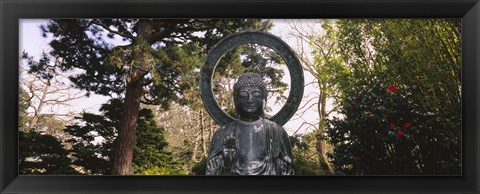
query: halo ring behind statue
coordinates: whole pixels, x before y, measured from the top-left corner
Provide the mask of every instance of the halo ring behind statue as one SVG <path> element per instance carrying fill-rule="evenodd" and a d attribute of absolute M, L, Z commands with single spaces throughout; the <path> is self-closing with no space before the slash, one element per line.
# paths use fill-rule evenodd
<path fill-rule="evenodd" d="M 211 51 L 208 53 L 206 61 L 200 72 L 200 93 L 204 106 L 211 117 L 218 123 L 223 126 L 235 120 L 220 108 L 214 97 L 212 85 L 213 74 L 218 63 L 225 53 L 240 45 L 249 44 L 259 44 L 271 48 L 279 54 L 285 62 L 290 74 L 291 86 L 288 98 L 285 104 L 280 111 L 269 119 L 270 120 L 282 126 L 292 117 L 298 108 L 303 96 L 304 82 L 303 70 L 299 61 L 292 49 L 283 41 L 279 38 L 271 34 L 260 31 L 241 31 L 227 36 L 214 45 Z"/>

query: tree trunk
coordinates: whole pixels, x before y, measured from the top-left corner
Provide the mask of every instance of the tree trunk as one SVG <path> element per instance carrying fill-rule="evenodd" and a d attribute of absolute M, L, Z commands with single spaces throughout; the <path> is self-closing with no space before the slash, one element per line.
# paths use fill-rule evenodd
<path fill-rule="evenodd" d="M 127 86 L 122 113 L 118 135 L 115 141 L 115 155 L 113 163 L 112 174 L 115 175 L 131 175 L 134 173 L 132 163 L 134 150 L 136 143 L 136 130 L 138 115 L 140 107 L 141 99 L 144 93 L 142 82 L 144 81 L 144 77 L 149 71 L 150 67 L 148 53 L 148 47 L 150 47 L 145 39 L 152 33 L 151 24 L 141 20 L 138 25 L 137 37 L 131 46 L 131 48 L 133 59 L 128 66 L 130 66 L 131 70 L 127 77 L 126 82 Z"/>
<path fill-rule="evenodd" d="M 197 134 L 195 139 L 194 146 L 192 153 L 191 160 L 194 164 L 195 163 L 200 161 L 197 161 L 197 155 L 198 149 L 200 142 L 200 134 Z"/>
<path fill-rule="evenodd" d="M 140 100 L 143 94 L 143 87 L 137 83 L 134 82 L 127 85 L 124 105 L 123 106 L 122 118 L 120 122 L 120 125 L 117 138 L 116 139 L 115 150 L 115 154 L 112 171 L 112 175 L 133 175 L 132 159 L 133 161 L 133 154 L 136 142 L 136 137 L 135 133 L 136 129 L 138 114 L 140 106 Z"/>
<path fill-rule="evenodd" d="M 333 170 L 330 163 L 328 162 L 326 154 L 326 144 L 325 140 L 317 140 L 316 144 L 316 148 L 319 158 L 319 163 L 322 169 L 324 170 L 325 174 L 329 175 L 333 173 Z M 326 108 L 326 95 L 325 91 L 324 86 L 320 86 L 320 94 L 319 98 L 318 103 L 319 120 L 321 121 L 318 128 L 318 133 L 322 135 L 325 133 L 325 127 L 322 123 L 323 120 L 327 117 Z"/>
<path fill-rule="evenodd" d="M 40 99 L 39 105 L 35 108 L 34 116 L 32 118 L 31 122 L 29 126 L 29 128 L 33 130 L 34 129 L 37 127 L 38 122 L 40 115 L 41 112 L 45 103 L 46 98 L 49 86 L 49 84 L 46 84 L 44 88 L 43 87 L 42 96 Z M 35 95 L 33 91 L 32 90 L 32 94 Z M 38 132 L 38 129 L 37 130 Z"/>
<path fill-rule="evenodd" d="M 202 109 L 200 109 L 200 129 L 201 135 L 202 151 L 202 157 L 207 154 L 206 144 L 205 135 L 205 128 L 204 113 Z"/>
<path fill-rule="evenodd" d="M 323 140 L 318 140 L 316 144 L 316 148 L 319 156 L 319 162 L 322 169 L 324 170 L 325 174 L 325 175 L 329 175 L 333 174 L 333 170 L 330 163 L 328 161 L 326 155 L 326 142 Z"/>
<path fill-rule="evenodd" d="M 213 131 L 217 130 L 214 128 L 215 126 L 213 122 L 213 119 L 209 118 L 208 117 L 209 122 L 209 126 L 208 130 L 209 128 L 208 135 L 208 141 L 211 142 L 213 135 Z"/>

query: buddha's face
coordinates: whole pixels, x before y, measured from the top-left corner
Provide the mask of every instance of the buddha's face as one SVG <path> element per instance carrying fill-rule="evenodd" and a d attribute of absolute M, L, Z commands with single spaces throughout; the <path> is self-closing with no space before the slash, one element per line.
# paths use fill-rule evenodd
<path fill-rule="evenodd" d="M 262 115 L 265 104 L 265 95 L 262 91 L 258 86 L 245 86 L 239 88 L 235 96 L 235 107 L 241 118 L 253 119 L 257 119 Z"/>

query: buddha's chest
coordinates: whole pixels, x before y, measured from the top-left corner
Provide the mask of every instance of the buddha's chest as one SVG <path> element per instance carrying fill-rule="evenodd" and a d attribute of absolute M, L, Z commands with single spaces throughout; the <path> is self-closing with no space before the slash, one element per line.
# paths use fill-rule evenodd
<path fill-rule="evenodd" d="M 263 125 L 260 124 L 256 125 L 247 125 L 249 126 L 240 125 L 235 132 L 235 146 L 236 156 L 234 160 L 237 166 L 241 166 L 244 168 L 248 166 L 252 167 L 259 163 L 263 163 L 268 153 L 269 145 L 268 146 L 269 139 L 266 132 L 267 131 Z"/>
<path fill-rule="evenodd" d="M 244 129 L 236 135 L 236 150 L 238 155 L 239 153 L 239 156 L 244 157 L 251 158 L 258 155 L 265 155 L 267 148 L 267 138 L 264 129 L 260 129 L 248 128 L 249 129 Z"/>

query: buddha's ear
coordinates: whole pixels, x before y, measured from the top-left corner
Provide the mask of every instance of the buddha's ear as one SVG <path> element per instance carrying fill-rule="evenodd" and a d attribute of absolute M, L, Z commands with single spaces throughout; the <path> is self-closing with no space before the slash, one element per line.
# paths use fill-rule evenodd
<path fill-rule="evenodd" d="M 263 103 L 263 104 L 260 115 L 261 115 L 262 118 L 265 118 L 265 114 L 266 102 L 268 101 L 264 100 Z"/>

